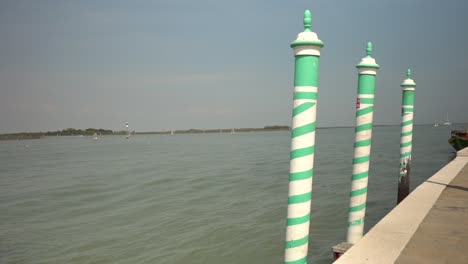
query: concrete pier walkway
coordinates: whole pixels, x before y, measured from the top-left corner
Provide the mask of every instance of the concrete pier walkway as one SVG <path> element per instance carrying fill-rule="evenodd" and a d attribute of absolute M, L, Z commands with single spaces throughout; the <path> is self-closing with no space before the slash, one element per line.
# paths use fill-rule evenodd
<path fill-rule="evenodd" d="M 334 264 L 375 263 L 381 264 L 390 263 L 404 264 L 409 263 L 468 263 L 468 148 L 457 153 L 457 157 L 424 183 L 419 186 L 402 202 L 396 207 L 376 225 L 356 244 L 337 260 Z"/>

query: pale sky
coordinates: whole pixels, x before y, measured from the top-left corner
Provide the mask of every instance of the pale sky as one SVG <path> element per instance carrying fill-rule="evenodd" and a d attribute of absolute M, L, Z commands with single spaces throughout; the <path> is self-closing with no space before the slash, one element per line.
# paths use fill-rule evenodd
<path fill-rule="evenodd" d="M 319 126 L 353 126 L 355 122 L 355 101 L 357 90 L 357 71 L 355 66 L 365 54 L 366 42 L 373 41 L 375 58 L 380 67 L 377 77 L 374 123 L 379 125 L 400 123 L 401 84 L 408 66 L 412 68 L 416 83 L 415 124 L 444 122 L 447 112 L 452 122 L 467 122 L 468 80 L 468 1 L 464 0 L 372 0 L 260 1 L 248 0 L 226 1 L 205 0 L 195 1 L 160 0 L 150 1 L 93 1 L 2 0 L 0 7 L 0 133 L 55 130 L 67 128 L 103 128 L 117 130 L 124 129 L 127 121 L 135 131 L 156 131 L 166 129 L 262 127 L 266 125 L 291 125 L 294 58 L 290 44 L 303 29 L 302 19 L 305 8 L 312 11 L 312 29 L 325 44 L 321 56 L 317 118 Z"/>

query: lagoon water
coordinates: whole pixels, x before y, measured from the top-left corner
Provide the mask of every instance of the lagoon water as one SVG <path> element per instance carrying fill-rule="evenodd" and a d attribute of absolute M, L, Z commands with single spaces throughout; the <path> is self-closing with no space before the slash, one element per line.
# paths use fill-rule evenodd
<path fill-rule="evenodd" d="M 228 134 L 139 135 L 127 140 L 122 136 L 104 136 L 95 141 L 87 137 L 53 137 L 37 140 L 0 142 L 0 263 L 121 263 L 200 264 L 283 263 L 289 163 L 289 131 Z M 317 130 L 315 168 L 309 250 L 309 263 L 331 263 L 331 247 L 345 239 L 351 175 L 354 134 L 354 128 L 332 128 Z M 370 174 L 366 226 L 367 231 L 395 206 L 396 199 L 399 158 L 399 126 L 374 127 Z M 449 135 L 449 127 L 415 126 L 411 183 L 412 190 L 447 163 L 454 151 L 447 142 Z"/>

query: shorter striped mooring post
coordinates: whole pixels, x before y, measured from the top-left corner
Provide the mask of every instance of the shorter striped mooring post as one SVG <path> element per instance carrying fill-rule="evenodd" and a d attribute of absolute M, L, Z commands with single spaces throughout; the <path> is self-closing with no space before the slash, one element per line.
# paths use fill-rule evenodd
<path fill-rule="evenodd" d="M 416 84 L 412 78 L 411 69 L 407 69 L 407 78 L 401 83 L 402 93 L 402 114 L 400 148 L 400 168 L 398 186 L 397 205 L 408 196 L 409 192 L 410 175 L 411 165 L 412 140 L 413 130 L 414 104 L 415 88 Z"/>
<path fill-rule="evenodd" d="M 377 70 L 379 66 L 372 57 L 372 44 L 369 42 L 366 50 L 368 55 L 361 60 L 357 67 L 359 75 L 358 80 L 358 93 L 356 105 L 356 121 L 353 166 L 352 179 L 348 220 L 347 243 L 354 244 L 363 236 L 366 205 L 368 180 L 372 134 L 373 120 L 374 103 L 375 85 Z"/>

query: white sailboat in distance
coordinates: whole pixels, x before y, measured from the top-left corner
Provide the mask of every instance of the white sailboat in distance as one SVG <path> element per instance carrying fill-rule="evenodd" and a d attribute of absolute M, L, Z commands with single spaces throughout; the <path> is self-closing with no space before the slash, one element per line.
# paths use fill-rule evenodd
<path fill-rule="evenodd" d="M 446 121 L 442 124 L 448 126 L 452 124 L 449 120 L 448 113 L 447 111 L 446 117 Z"/>

